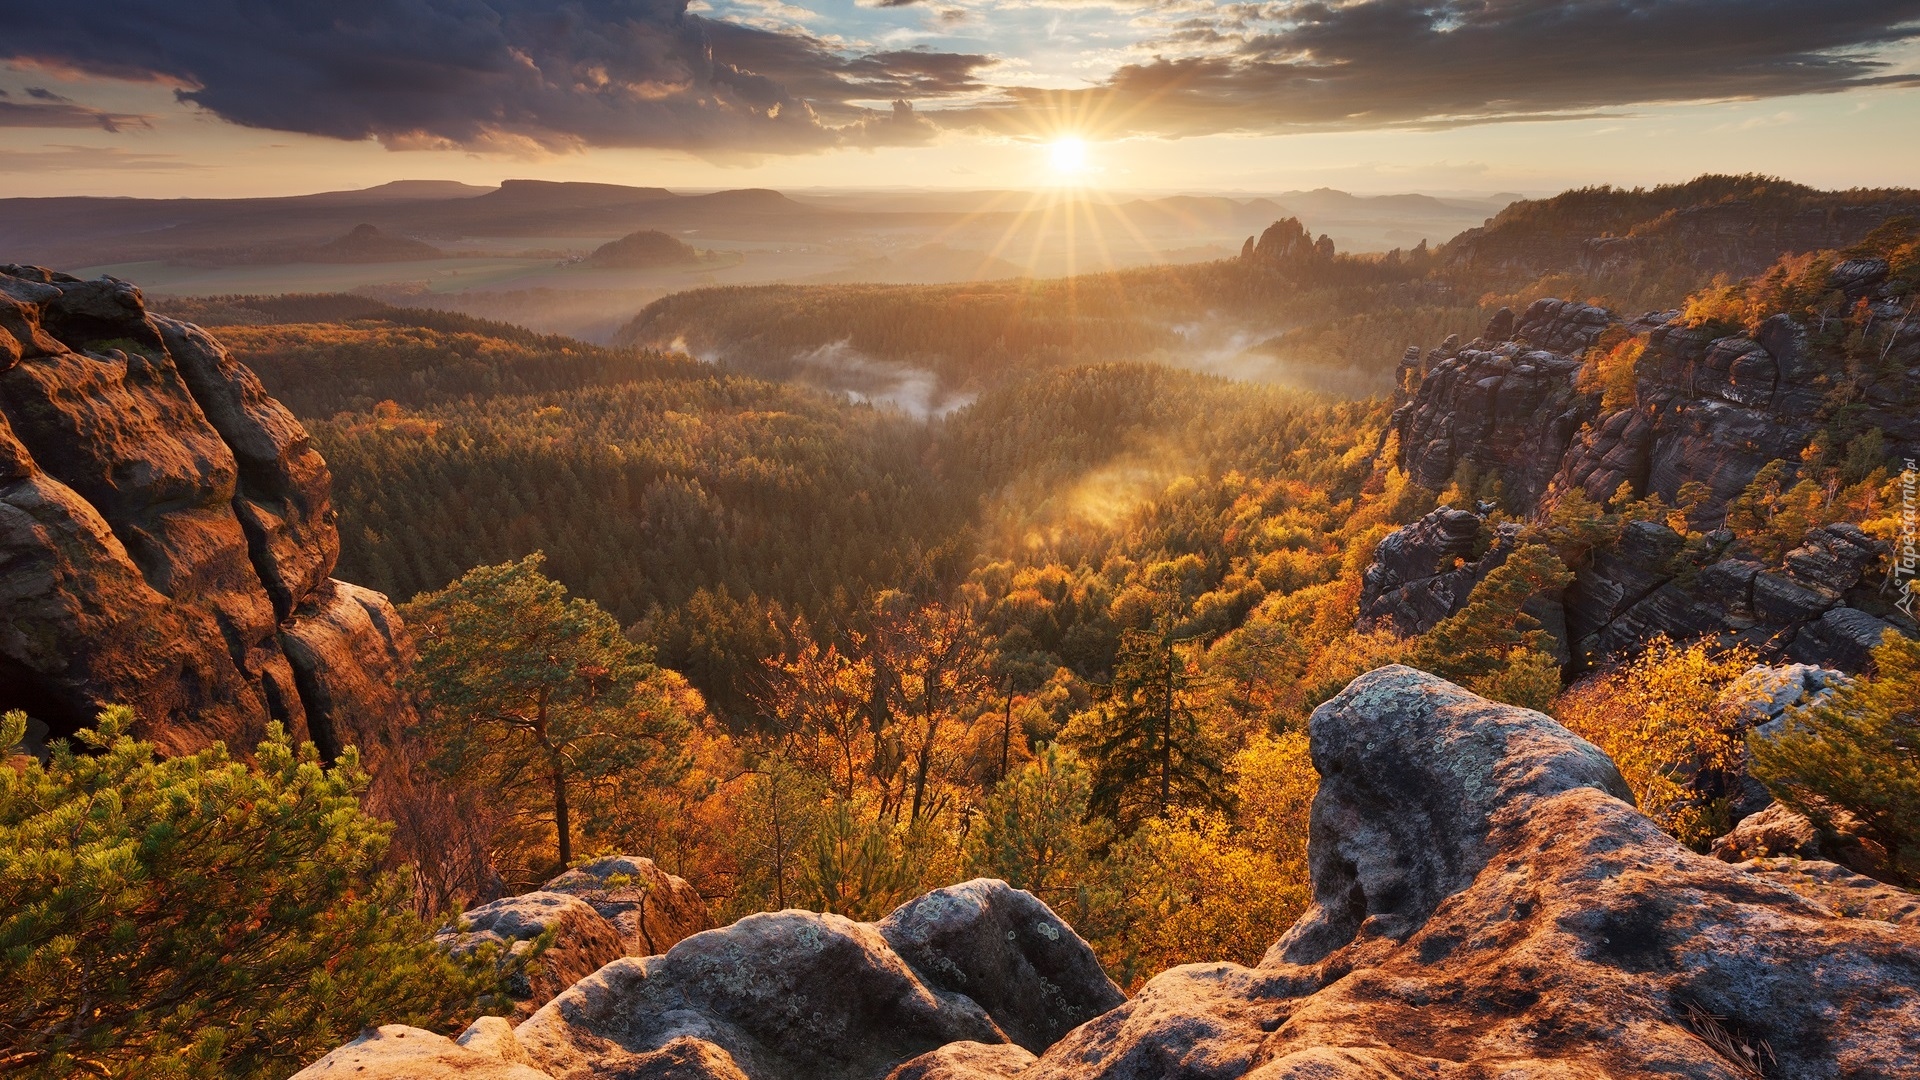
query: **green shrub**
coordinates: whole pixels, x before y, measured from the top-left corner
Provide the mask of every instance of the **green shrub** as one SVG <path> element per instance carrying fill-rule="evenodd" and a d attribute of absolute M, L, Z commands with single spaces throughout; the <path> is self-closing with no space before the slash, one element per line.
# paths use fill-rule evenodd
<path fill-rule="evenodd" d="M 488 957 L 458 963 L 429 941 L 431 929 L 409 910 L 406 876 L 380 870 L 391 827 L 359 809 L 366 778 L 352 749 L 324 770 L 311 743 L 296 748 L 276 724 L 251 765 L 232 760 L 223 745 L 166 761 L 127 734 L 133 714 L 117 706 L 100 714 L 97 730 L 80 732 L 81 752 L 59 742 L 46 765 L 13 753 L 24 736 L 26 715 L 13 711 L 0 720 L 0 769 L 0 1071 L 38 1079 L 89 1076 L 138 1078 L 283 1076 L 371 1024 L 397 1022 L 450 1031 L 495 990 Z"/>
<path fill-rule="evenodd" d="M 1872 654 L 1873 673 L 1855 679 L 1813 706 L 1792 711 L 1781 731 L 1771 737 L 1751 735 L 1752 771 L 1778 800 L 1825 828 L 1832 828 L 1841 811 L 1857 820 L 1860 833 L 1883 848 L 1891 875 L 1908 885 L 1920 883 L 1920 643 L 1890 630 Z"/>

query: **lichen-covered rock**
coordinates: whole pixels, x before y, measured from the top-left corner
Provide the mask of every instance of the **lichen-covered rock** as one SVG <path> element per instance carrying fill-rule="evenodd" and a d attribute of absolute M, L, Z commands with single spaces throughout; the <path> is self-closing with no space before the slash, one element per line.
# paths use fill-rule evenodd
<path fill-rule="evenodd" d="M 677 942 L 712 926 L 706 904 L 687 881 L 659 869 L 651 859 L 627 856 L 605 856 L 564 872 L 544 885 L 542 890 L 578 896 L 617 929 L 627 955 L 645 956 L 663 954 Z"/>
<path fill-rule="evenodd" d="M 930 986 L 969 997 L 986 1010 L 1010 1041 L 1032 1051 L 1041 1051 L 1079 1024 L 1122 1003 L 1126 998 L 1107 976 L 1083 941 L 1040 900 L 999 880 L 979 879 L 934 891 L 899 907 L 877 926 L 882 937 Z"/>
<path fill-rule="evenodd" d="M 1730 832 L 1714 840 L 1710 852 L 1722 861 L 1737 862 L 1772 856 L 1786 856 L 1798 858 L 1819 858 L 1821 849 L 1819 831 L 1807 818 L 1778 803 L 1769 803 L 1761 809 L 1742 818 Z"/>
<path fill-rule="evenodd" d="M 435 939 L 458 956 L 492 946 L 510 955 L 526 953 L 543 934 L 551 933 L 550 945 L 533 960 L 530 970 L 509 979 L 508 992 L 515 1002 L 515 1016 L 525 1019 L 559 993 L 626 953 L 620 932 L 584 900 L 564 893 L 537 891 L 490 902 L 465 912 L 460 926 L 442 931 Z"/>
<path fill-rule="evenodd" d="M 1880 881 L 1829 861 L 1791 857 L 1760 857 L 1739 864 L 1743 869 L 1784 886 L 1842 916 L 1920 927 L 1920 895 Z"/>
<path fill-rule="evenodd" d="M 649 1075 L 663 1053 L 687 1054 L 689 1040 L 700 1045 L 710 1073 L 720 1059 L 750 1080 L 882 1080 L 895 1066 L 955 1042 L 1012 1043 L 1015 1031 L 1036 1042 L 1069 1017 L 1094 1015 L 1120 997 L 1109 981 L 1083 977 L 1099 970 L 1085 944 L 1039 903 L 999 882 L 972 882 L 922 898 L 878 926 L 799 910 L 750 916 L 728 927 L 688 937 L 661 956 L 617 959 L 551 1001 L 516 1031 L 534 1063 L 562 1080 L 621 1075 Z M 1034 980 L 1027 987 L 991 984 L 995 975 Z M 914 959 L 904 958 L 890 939 L 897 938 Z M 952 947 L 977 951 L 979 955 L 950 954 Z M 1039 985 L 1046 974 L 1062 981 Z"/>
<path fill-rule="evenodd" d="M 1013 1080 L 1038 1059 L 1030 1052 L 1018 1045 L 961 1042 L 948 1045 L 915 1058 L 890 1072 L 885 1080 Z"/>
<path fill-rule="evenodd" d="M 1920 1076 L 1920 937 L 1887 922 L 1845 916 L 1828 901 L 1811 901 L 1760 871 L 1694 855 L 1623 801 L 1617 773 L 1599 752 L 1543 716 L 1482 700 L 1431 676 L 1397 666 L 1369 673 L 1314 713 L 1311 735 L 1322 786 L 1314 808 L 1310 853 L 1316 906 L 1253 970 L 1225 964 L 1181 967 L 1155 978 L 1132 1001 L 1071 1033 L 1022 1075 L 1023 1080 L 1174 1080 L 1383 1078 L 1741 1076 L 1760 1071 L 1729 1056 L 1742 1044 L 1765 1048 L 1767 1077 Z"/>
<path fill-rule="evenodd" d="M 1593 788 L 1630 802 L 1633 795 L 1605 753 L 1535 711 L 1498 706 L 1437 677 L 1394 664 L 1363 675 L 1313 713 L 1310 723 L 1311 753 L 1321 781 L 1310 816 L 1309 859 L 1314 904 L 1267 955 L 1271 963 L 1312 964 L 1360 936 L 1402 939 L 1425 923 L 1436 906 L 1471 882 L 1492 855 L 1488 839 L 1494 815 L 1514 803 L 1577 788 Z"/>
<path fill-rule="evenodd" d="M 518 1052 L 510 1031 L 500 1037 L 497 1018 L 482 1018 L 458 1042 L 433 1032 L 402 1025 L 383 1025 L 338 1048 L 294 1075 L 293 1080 L 532 1080 L 552 1080 L 549 1076 L 516 1059 Z"/>

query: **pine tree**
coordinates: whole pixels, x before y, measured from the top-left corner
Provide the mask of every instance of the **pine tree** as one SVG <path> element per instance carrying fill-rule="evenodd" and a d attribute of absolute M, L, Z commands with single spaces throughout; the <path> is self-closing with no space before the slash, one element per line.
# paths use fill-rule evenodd
<path fill-rule="evenodd" d="M 535 855 L 536 831 L 503 823 L 503 864 L 535 878 L 573 862 L 572 801 L 595 787 L 658 784 L 671 778 L 690 721 L 671 678 L 650 662 L 648 651 L 626 640 L 612 616 L 589 600 L 568 597 L 564 587 L 541 573 L 538 553 L 517 562 L 473 569 L 442 591 L 415 598 L 402 610 L 420 640 L 415 680 L 429 701 L 427 731 L 437 744 L 436 767 L 498 793 L 502 811 L 514 820 L 551 822 L 553 853 L 548 860 Z"/>
<path fill-rule="evenodd" d="M 1162 617 L 1153 629 L 1124 631 L 1105 700 L 1075 719 L 1067 735 L 1086 758 L 1094 778 L 1089 802 L 1095 813 L 1111 818 L 1129 831 L 1150 816 L 1166 816 L 1176 806 L 1222 804 L 1223 770 L 1218 740 L 1197 712 L 1202 682 L 1193 671 L 1190 644 L 1175 637 L 1172 617 Z"/>
<path fill-rule="evenodd" d="M 1781 732 L 1771 737 L 1751 735 L 1752 772 L 1780 801 L 1827 828 L 1842 811 L 1857 820 L 1865 835 L 1883 848 L 1892 874 L 1909 885 L 1920 884 L 1920 643 L 1891 630 L 1872 652 L 1873 674 L 1855 678 L 1812 706 L 1791 711 Z"/>
<path fill-rule="evenodd" d="M 126 733 L 134 718 L 125 708 L 111 708 L 78 737 L 82 750 L 60 741 L 46 765 L 22 756 L 0 769 L 0 1031 L 0 1073 L 52 1080 L 81 1076 L 171 1079 L 281 1077 L 371 1023 L 404 1023 L 450 1031 L 498 989 L 488 957 L 457 962 L 431 942 L 431 929 L 412 913 L 406 876 L 380 871 L 391 828 L 359 809 L 367 779 L 350 747 L 326 770 L 311 743 L 296 748 L 276 724 L 251 765 L 232 760 L 224 746 L 165 760 Z M 27 719 L 17 711 L 0 720 L 0 762 L 19 745 Z"/>

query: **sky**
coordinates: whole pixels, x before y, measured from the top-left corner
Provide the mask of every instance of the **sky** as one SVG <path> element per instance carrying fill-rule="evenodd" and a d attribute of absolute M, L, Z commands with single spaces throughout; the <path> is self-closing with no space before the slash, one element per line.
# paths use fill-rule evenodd
<path fill-rule="evenodd" d="M 1282 0 L 1221 4 L 1184 0 L 124 0 L 107 3 L 0 2 L 0 195 L 258 196 L 363 187 L 398 179 L 449 179 L 484 185 L 515 176 L 701 189 L 1020 188 L 1064 184 L 1126 191 L 1269 192 L 1327 186 L 1359 192 L 1543 193 L 1586 184 L 1652 185 L 1709 172 L 1761 172 L 1823 187 L 1920 186 L 1920 0 Z"/>

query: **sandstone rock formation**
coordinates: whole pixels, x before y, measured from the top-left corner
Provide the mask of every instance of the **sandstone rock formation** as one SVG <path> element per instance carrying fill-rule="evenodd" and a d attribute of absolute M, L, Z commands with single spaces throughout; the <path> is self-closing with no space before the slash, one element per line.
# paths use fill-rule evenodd
<path fill-rule="evenodd" d="M 725 929 L 694 935 L 659 957 L 617 960 L 547 1004 L 515 1032 L 532 1060 L 559 1080 L 619 1075 L 652 1076 L 681 1059 L 710 1062 L 688 1076 L 727 1076 L 730 1067 L 751 1080 L 880 1079 L 912 1058 L 955 1042 L 1012 1043 L 1037 1052 L 1067 1031 L 1124 1000 L 1100 969 L 1087 946 L 1039 900 L 996 881 L 976 881 L 936 891 L 904 906 L 878 925 L 798 911 L 751 916 Z"/>
<path fill-rule="evenodd" d="M 523 1019 L 562 991 L 625 953 L 620 933 L 584 900 L 563 893 L 537 891 L 493 901 L 463 913 L 460 927 L 442 931 L 435 939 L 458 956 L 495 946 L 509 956 L 525 955 L 543 935 L 551 934 L 548 946 L 527 970 L 508 978 L 508 995 L 515 1000 L 517 1018 Z"/>
<path fill-rule="evenodd" d="M 432 1032 L 403 1025 L 384 1025 L 365 1033 L 295 1074 L 294 1080 L 369 1080 L 376 1077 L 403 1080 L 552 1080 L 548 1075 L 528 1066 L 510 1030 L 500 1018 L 490 1017 L 477 1021 L 457 1041 Z"/>
<path fill-rule="evenodd" d="M 1887 628 L 1920 631 L 1882 595 L 1886 545 L 1849 524 L 1810 529 L 1800 546 L 1778 560 L 1762 560 L 1719 526 L 1726 508 L 1769 462 L 1783 461 L 1791 474 L 1820 433 L 1837 363 L 1810 343 L 1809 330 L 1789 315 L 1775 315 L 1751 338 L 1689 326 L 1678 313 L 1651 314 L 1627 324 L 1601 308 L 1541 299 L 1516 320 L 1497 317 L 1478 340 L 1431 350 L 1417 369 L 1403 360 L 1403 390 L 1390 425 L 1399 442 L 1399 464 L 1416 483 L 1438 491 L 1463 468 L 1500 479 L 1510 511 L 1537 519 L 1570 490 L 1604 503 L 1622 486 L 1678 505 L 1682 487 L 1696 482 L 1705 493 L 1690 511 L 1706 542 L 1694 544 L 1661 522 L 1635 522 L 1616 544 L 1593 553 L 1564 597 L 1567 647 L 1577 662 L 1627 651 L 1658 632 L 1681 640 L 1711 634 L 1752 644 L 1767 656 L 1859 671 Z M 1383 541 L 1367 574 L 1362 616 L 1415 633 L 1466 602 L 1463 593 L 1499 560 L 1455 568 L 1463 552 L 1495 550 L 1492 536 L 1469 530 L 1466 517 L 1430 517 Z M 1860 430 L 1877 429 L 1894 459 L 1920 453 L 1920 324 L 1888 292 L 1886 263 L 1861 259 L 1834 269 L 1832 287 L 1895 327 L 1876 374 L 1864 376 L 1853 410 Z M 1633 404 L 1606 410 L 1599 389 L 1582 389 L 1583 354 L 1611 327 L 1646 338 Z"/>
<path fill-rule="evenodd" d="M 135 732 L 169 752 L 191 752 L 219 739 L 240 751 L 252 749 L 273 719 L 330 753 L 356 743 L 374 764 L 414 715 L 393 681 L 406 659 L 397 620 L 385 596 L 329 579 L 339 550 L 326 465 L 297 421 L 209 336 L 192 326 L 146 313 L 139 290 L 108 277 L 88 282 L 30 267 L 0 266 L 0 623 L 0 708 L 23 708 L 61 737 L 89 723 L 104 704 L 128 703 L 140 718 Z"/>
<path fill-rule="evenodd" d="M 1313 810 L 1311 850 L 1315 906 L 1253 970 L 1226 964 L 1180 967 L 1155 978 L 1133 1000 L 1056 1043 L 1021 1080 L 1367 1078 L 1739 1076 L 1848 1077 L 1915 1075 L 1920 1055 L 1920 937 L 1887 922 L 1852 918 L 1780 886 L 1771 876 L 1692 854 L 1634 811 L 1605 756 L 1541 715 L 1491 703 L 1412 669 L 1391 666 L 1363 676 L 1313 715 L 1313 756 L 1323 782 Z M 1761 1063 L 1741 1061 L 1741 1046 L 1752 1046 Z"/>
<path fill-rule="evenodd" d="M 706 904 L 687 881 L 658 869 L 651 859 L 610 855 L 567 871 L 542 886 L 545 891 L 578 896 L 613 926 L 619 935 L 626 955 L 645 956 L 661 954 L 683 939 L 712 926 Z"/>
<path fill-rule="evenodd" d="M 1490 702 L 1430 675 L 1397 665 L 1367 673 L 1313 714 L 1310 743 L 1321 782 L 1309 826 L 1314 905 L 1256 966 L 1193 964 L 1160 974 L 1129 1002 L 1099 975 L 1085 946 L 1034 898 L 982 880 L 928 894 L 874 926 L 801 911 L 762 915 L 687 939 L 663 956 L 613 961 L 511 1031 L 484 1020 L 455 1042 L 406 1028 L 380 1028 L 313 1065 L 298 1079 L 434 1077 L 453 1067 L 504 1080 L 847 1078 L 906 1080 L 1464 1080 L 1486 1077 L 1920 1077 L 1920 898 L 1818 861 L 1768 858 L 1734 865 L 1691 853 L 1634 810 L 1618 771 L 1600 751 L 1540 714 Z"/>
<path fill-rule="evenodd" d="M 510 976 L 508 990 L 519 1019 L 524 1019 L 564 990 L 621 956 L 656 956 L 710 925 L 705 903 L 687 881 L 659 870 L 650 859 L 610 855 L 567 871 L 535 891 L 493 901 L 464 912 L 459 925 L 442 931 L 435 939 L 458 955 L 494 946 L 508 956 L 522 956 L 534 947 L 536 940 L 550 933 L 549 943 L 528 969 Z"/>

